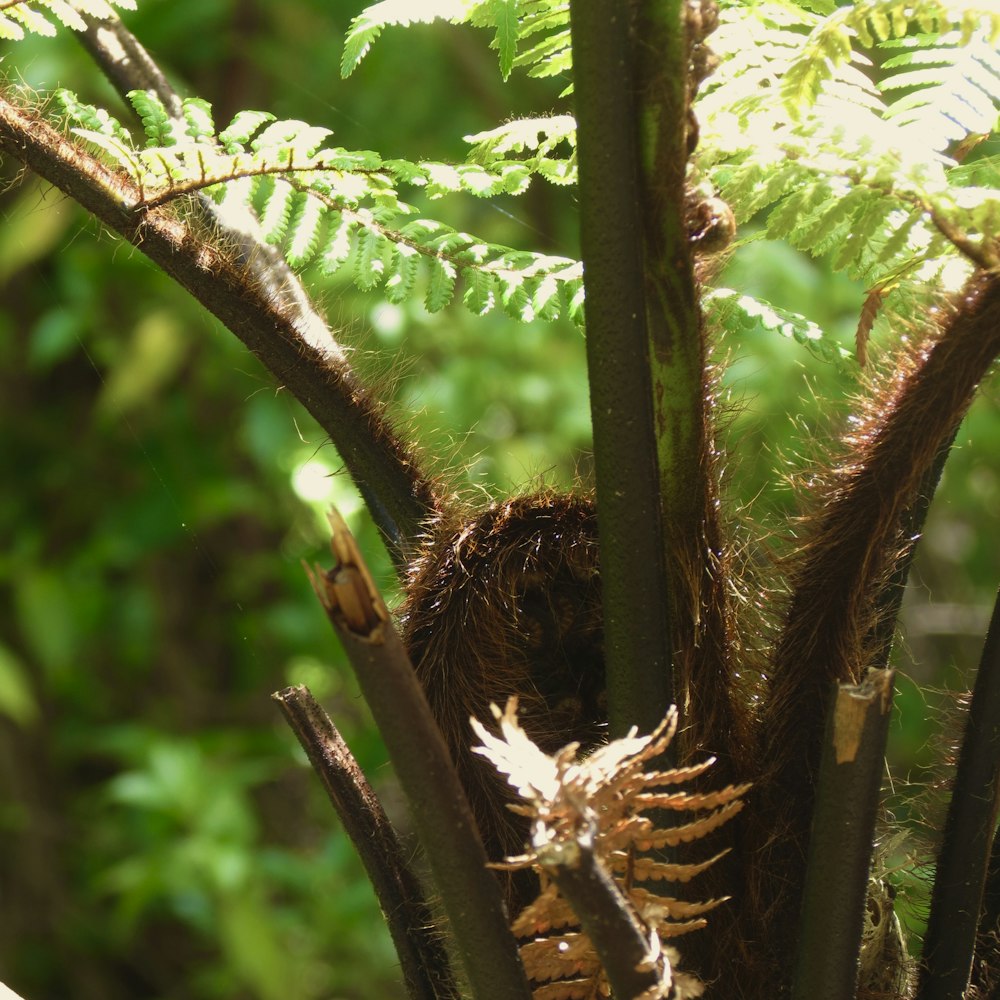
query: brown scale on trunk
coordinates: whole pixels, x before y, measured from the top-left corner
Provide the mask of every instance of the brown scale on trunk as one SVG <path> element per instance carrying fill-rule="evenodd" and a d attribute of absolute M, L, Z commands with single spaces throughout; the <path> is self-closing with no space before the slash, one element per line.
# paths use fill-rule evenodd
<path fill-rule="evenodd" d="M 503 706 L 510 695 L 518 695 L 520 723 L 541 748 L 549 753 L 576 739 L 586 751 L 604 739 L 607 715 L 604 674 L 603 635 L 595 510 L 590 498 L 546 492 L 505 501 L 456 526 L 441 526 L 411 568 L 407 601 L 402 611 L 403 637 L 432 710 L 447 740 L 491 860 L 522 853 L 526 837 L 523 820 L 506 809 L 512 793 L 503 778 L 470 748 L 474 740 L 468 717 L 490 720 L 490 703 Z M 530 899 L 531 885 L 512 884 L 508 896 L 512 903 Z"/>

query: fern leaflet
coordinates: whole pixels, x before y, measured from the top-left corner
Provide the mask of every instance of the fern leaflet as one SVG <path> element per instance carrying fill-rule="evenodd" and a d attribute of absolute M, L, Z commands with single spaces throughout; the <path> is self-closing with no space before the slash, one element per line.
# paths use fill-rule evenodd
<path fill-rule="evenodd" d="M 910 129 L 938 152 L 943 151 L 953 142 L 959 142 L 971 133 L 988 133 L 995 127 L 1000 96 L 1000 55 L 981 33 L 976 33 L 963 43 L 960 31 L 955 31 L 939 36 L 918 35 L 885 41 L 884 50 L 900 52 L 882 62 L 882 70 L 896 70 L 881 83 L 883 91 L 896 92 L 907 91 L 889 106 L 887 115 L 897 126 Z"/>
<path fill-rule="evenodd" d="M 727 288 L 715 288 L 705 293 L 703 300 L 707 317 L 712 326 L 742 341 L 760 331 L 775 332 L 804 346 L 820 360 L 845 368 L 851 354 L 822 330 L 819 326 L 798 313 L 776 307 L 766 302 Z"/>

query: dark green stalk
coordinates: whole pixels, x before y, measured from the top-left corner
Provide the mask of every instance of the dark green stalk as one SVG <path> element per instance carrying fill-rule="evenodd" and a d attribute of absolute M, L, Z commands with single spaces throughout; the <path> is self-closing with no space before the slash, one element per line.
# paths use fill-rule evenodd
<path fill-rule="evenodd" d="M 740 726 L 733 713 L 731 647 L 728 622 L 727 555 L 720 523 L 705 339 L 688 224 L 689 200 L 686 189 L 687 158 L 695 140 L 690 109 L 695 83 L 690 70 L 693 47 L 701 43 L 701 17 L 695 17 L 688 0 L 638 0 L 635 37 L 638 73 L 645 295 L 659 479 L 659 499 L 664 535 L 676 696 L 688 708 L 683 720 L 687 753 L 699 746 L 721 756 L 721 765 L 730 779 L 742 748 Z"/>
<path fill-rule="evenodd" d="M 981 996 L 994 1000 L 1000 993 L 1000 828 L 994 834 L 988 864 L 977 936 L 977 943 L 973 970 L 972 983 Z"/>
<path fill-rule="evenodd" d="M 985 642 L 975 682 L 936 870 L 924 947 L 918 1000 L 943 1000 L 964 995 L 970 979 L 992 840 L 1000 806 L 1000 598 L 998 594 Z"/>
<path fill-rule="evenodd" d="M 654 417 L 641 236 L 641 197 L 635 74 L 628 6 L 619 0 L 570 0 L 578 143 L 581 246 L 586 286 L 587 352 L 593 426 L 610 725 L 611 736 L 621 736 L 633 725 L 651 733 L 675 699 L 671 672 L 670 599 L 665 561 L 656 458 L 658 446 Z"/>
<path fill-rule="evenodd" d="M 458 1000 L 459 993 L 452 974 L 449 959 L 418 880 L 408 865 L 404 851 L 378 799 L 333 722 L 305 686 L 289 687 L 272 695 L 309 758 L 367 872 L 394 943 L 410 1000 Z"/>
<path fill-rule="evenodd" d="M 312 573 L 314 586 L 343 645 L 393 763 L 393 767 L 406 796 L 416 832 L 440 895 L 454 942 L 475 1000 L 530 1000 L 529 990 L 514 938 L 508 928 L 499 882 L 487 868 L 487 857 L 462 785 L 398 633 L 349 532 L 337 514 L 331 514 L 332 548 L 337 563 L 331 571 Z"/>
<path fill-rule="evenodd" d="M 27 166 L 85 208 L 103 224 L 143 252 L 233 332 L 310 413 L 331 438 L 398 560 L 404 560 L 409 541 L 420 536 L 427 519 L 440 512 L 434 485 L 422 475 L 417 457 L 393 432 L 381 405 L 360 385 L 345 360 L 306 341 L 299 326 L 300 313 L 274 297 L 243 263 L 200 236 L 168 210 L 144 210 L 138 189 L 125 177 L 115 173 L 35 116 L 0 96 L 0 151 Z"/>
<path fill-rule="evenodd" d="M 861 939 L 892 699 L 892 671 L 872 671 L 861 686 L 839 685 L 830 701 L 818 778 L 804 891 L 793 1000 L 852 1000 L 856 997 Z"/>
<path fill-rule="evenodd" d="M 653 394 L 662 507 L 670 535 L 699 537 L 704 513 L 704 490 L 697 487 L 703 478 L 704 413 L 704 352 L 692 257 L 685 220 L 685 187 L 689 104 L 688 43 L 683 22 L 684 0 L 643 0 L 638 4 L 637 35 L 639 110 L 641 124 L 642 206 L 645 291 L 648 331 L 652 352 Z"/>

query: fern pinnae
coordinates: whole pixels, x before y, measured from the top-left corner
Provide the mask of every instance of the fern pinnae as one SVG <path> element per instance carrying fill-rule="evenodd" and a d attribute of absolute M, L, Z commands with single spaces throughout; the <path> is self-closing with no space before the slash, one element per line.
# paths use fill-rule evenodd
<path fill-rule="evenodd" d="M 875 235 L 886 228 L 888 217 L 894 208 L 879 201 L 864 205 L 854 218 L 850 232 L 839 248 L 835 248 L 830 262 L 835 272 L 849 267 L 853 276 L 859 276 L 871 268 L 867 251 Z"/>
<path fill-rule="evenodd" d="M 18 3 L 9 7 L 0 24 L 0 31 L 9 25 L 15 32 L 22 29 L 33 34 L 52 37 L 56 34 L 56 28 L 50 21 L 26 3 Z"/>
<path fill-rule="evenodd" d="M 480 271 L 468 300 L 477 311 L 500 304 L 518 320 L 536 314 L 552 320 L 565 312 L 581 323 L 582 272 L 577 262 L 564 258 L 513 251 L 429 220 L 410 220 L 398 226 L 414 210 L 399 198 L 397 184 L 410 183 L 434 199 L 459 190 L 482 198 L 499 193 L 521 194 L 546 157 L 540 155 L 532 162 L 492 159 L 486 163 L 450 164 L 383 159 L 375 152 L 323 146 L 331 132 L 297 120 L 279 121 L 264 113 L 242 112 L 216 137 L 209 104 L 196 98 L 184 102 L 182 119 L 171 118 L 161 101 L 145 91 L 130 94 L 143 122 L 148 146 L 137 150 L 128 132 L 108 114 L 63 94 L 63 107 L 78 127 L 75 134 L 97 146 L 141 188 L 143 208 L 149 210 L 204 191 L 218 203 L 251 204 L 260 212 L 262 233 L 267 242 L 282 246 L 294 267 L 306 266 L 318 253 L 325 274 L 345 264 L 357 247 L 352 274 L 359 287 L 369 290 L 389 278 L 394 302 L 414 288 L 419 261 L 430 268 L 425 301 L 429 308 L 441 309 L 454 298 L 458 273 Z M 560 165 L 553 176 L 570 181 L 572 172 Z M 572 287 L 563 295 L 564 282 Z"/>
<path fill-rule="evenodd" d="M 789 235 L 789 240 L 794 246 L 821 256 L 828 247 L 840 247 L 843 243 L 843 238 L 850 232 L 854 219 L 869 199 L 869 192 L 860 186 L 851 186 L 846 178 L 830 178 L 827 198 L 820 210 L 804 220 L 804 224 L 796 226 Z"/>
<path fill-rule="evenodd" d="M 887 263 L 903 256 L 905 251 L 926 244 L 928 233 L 921 214 L 894 210 L 886 217 L 885 239 L 877 259 L 877 263 Z"/>
<path fill-rule="evenodd" d="M 75 31 L 85 31 L 88 25 L 80 14 L 88 14 L 98 18 L 111 18 L 115 16 L 115 8 L 132 10 L 136 9 L 136 0 L 75 0 L 71 2 L 64 0 L 33 0 L 30 4 L 21 0 L 0 0 L 0 39 L 19 41 L 31 33 L 52 38 L 60 25 Z"/>
<path fill-rule="evenodd" d="M 357 68 L 385 27 L 441 19 L 453 24 L 466 24 L 494 29 L 494 36 L 489 46 L 497 52 L 501 76 L 506 79 L 514 67 L 527 67 L 530 76 L 550 76 L 568 72 L 570 62 L 568 25 L 569 9 L 565 0 L 443 0 L 415 5 L 405 0 L 383 0 L 368 7 L 352 21 L 346 36 L 341 62 L 341 75 L 346 78 Z M 524 38 L 542 32 L 551 32 L 523 52 L 518 52 L 519 43 Z"/>
<path fill-rule="evenodd" d="M 229 126 L 218 135 L 219 142 L 225 152 L 232 155 L 246 151 L 246 147 L 254 133 L 265 124 L 275 120 L 275 116 L 271 112 L 251 110 L 244 110 L 236 114 Z"/>
<path fill-rule="evenodd" d="M 775 332 L 804 346 L 820 360 L 842 367 L 848 356 L 846 350 L 824 332 L 819 326 L 802 315 L 723 287 L 709 290 L 702 299 L 707 321 L 737 342 L 760 332 Z"/>
<path fill-rule="evenodd" d="M 327 217 L 328 228 L 325 246 L 320 255 L 321 270 L 326 274 L 333 274 L 341 267 L 351 254 L 353 229 L 350 218 L 342 212 L 331 212 Z"/>
<path fill-rule="evenodd" d="M 501 74 L 504 80 L 508 79 L 514 63 L 518 40 L 519 0 L 493 0 L 489 8 L 496 32 L 490 47 L 497 50 L 500 64 Z"/>
<path fill-rule="evenodd" d="M 185 134 L 195 142 L 212 141 L 217 133 L 212 113 L 212 105 L 207 100 L 200 98 L 189 98 L 182 101 L 182 114 L 186 124 Z"/>
<path fill-rule="evenodd" d="M 430 270 L 425 299 L 425 304 L 429 312 L 436 312 L 442 309 L 450 302 L 453 297 L 457 273 L 455 267 L 450 261 L 435 257 L 430 261 Z"/>
<path fill-rule="evenodd" d="M 392 25 L 408 25 L 414 23 L 427 23 L 440 18 L 455 23 L 461 23 L 467 19 L 471 5 L 460 0 L 432 0 L 415 5 L 407 0 L 382 0 L 369 6 L 352 20 L 346 35 L 341 62 L 341 75 L 346 78 L 357 68 L 384 27 Z"/>
<path fill-rule="evenodd" d="M 808 183 L 783 199 L 769 214 L 766 223 L 767 234 L 772 239 L 781 239 L 789 237 L 802 218 L 810 216 L 826 197 L 827 193 L 824 186 L 818 183 Z"/>
<path fill-rule="evenodd" d="M 524 322 L 529 322 L 535 318 L 532 303 L 531 290 L 526 281 L 517 280 L 502 283 L 500 291 L 500 297 L 505 313 L 513 319 Z"/>
<path fill-rule="evenodd" d="M 357 242 L 354 272 L 354 282 L 362 291 L 369 291 L 375 288 L 384 280 L 386 272 L 386 262 L 390 249 L 389 242 L 381 233 L 368 228 L 360 234 Z"/>
<path fill-rule="evenodd" d="M 147 138 L 147 146 L 156 146 L 167 147 L 176 145 L 175 122 L 161 101 L 154 93 L 142 90 L 132 90 L 127 95 L 140 120 Z"/>
<path fill-rule="evenodd" d="M 266 177 L 258 187 L 258 193 L 263 197 L 263 205 L 260 217 L 260 224 L 266 242 L 274 244 L 282 243 L 288 226 L 297 192 L 289 182 L 279 177 Z"/>
<path fill-rule="evenodd" d="M 315 255 L 319 245 L 324 215 L 326 211 L 325 206 L 316 198 L 308 193 L 299 198 L 295 208 L 295 214 L 289 225 L 291 233 L 285 249 L 285 254 L 289 264 L 294 268 L 301 268 L 310 262 Z"/>
<path fill-rule="evenodd" d="M 827 81 L 838 67 L 854 56 L 853 42 L 855 38 L 866 48 L 906 36 L 912 24 L 925 32 L 941 33 L 946 26 L 960 26 L 963 45 L 976 30 L 983 30 L 992 44 L 1000 34 L 1000 14 L 993 4 L 967 4 L 959 7 L 936 0 L 921 0 L 917 4 L 905 0 L 864 0 L 830 14 L 815 27 L 797 59 L 791 64 L 782 81 L 782 94 L 790 113 L 796 117 L 815 102 Z"/>
<path fill-rule="evenodd" d="M 564 0 L 560 2 L 552 2 L 552 0 L 524 0 L 522 4 L 519 30 L 521 40 L 526 39 L 541 32 L 561 31 L 569 25 L 569 3 Z"/>
<path fill-rule="evenodd" d="M 414 248 L 402 243 L 398 243 L 393 246 L 393 253 L 385 285 L 385 295 L 389 302 L 396 304 L 400 304 L 406 301 L 412 294 L 415 286 L 420 264 L 420 256 Z"/>
<path fill-rule="evenodd" d="M 519 56 L 516 65 L 529 67 L 528 75 L 539 78 L 558 75 L 568 72 L 571 68 L 570 33 L 568 25 L 541 39 Z"/>
<path fill-rule="evenodd" d="M 980 31 L 963 45 L 960 32 L 956 31 L 942 35 L 922 35 L 890 40 L 882 44 L 885 50 L 899 52 L 882 63 L 882 71 L 893 71 L 882 81 L 881 89 L 888 92 L 909 91 L 888 105 L 887 117 L 901 127 L 912 127 L 938 151 L 972 133 L 991 131 L 996 123 L 997 107 L 1000 103 L 1000 62 L 994 49 Z"/>
<path fill-rule="evenodd" d="M 547 274 L 539 279 L 532 294 L 532 310 L 535 316 L 544 321 L 550 321 L 558 318 L 561 308 L 558 282 L 552 274 Z"/>
<path fill-rule="evenodd" d="M 463 301 L 466 307 L 476 315 L 482 316 L 491 310 L 496 302 L 491 277 L 483 272 L 473 268 L 467 267 L 462 270 L 462 279 L 465 286 Z"/>

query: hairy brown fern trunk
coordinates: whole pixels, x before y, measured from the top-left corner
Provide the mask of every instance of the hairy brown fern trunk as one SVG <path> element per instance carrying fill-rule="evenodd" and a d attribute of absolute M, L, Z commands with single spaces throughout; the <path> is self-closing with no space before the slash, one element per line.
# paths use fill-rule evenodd
<path fill-rule="evenodd" d="M 501 707 L 516 694 L 523 728 L 547 753 L 575 740 L 586 750 L 605 738 L 607 717 L 601 602 L 595 516 L 590 498 L 546 492 L 501 502 L 464 521 L 440 523 L 411 571 L 403 617 L 403 637 L 428 701 L 448 744 L 492 861 L 523 852 L 527 832 L 524 821 L 505 808 L 512 799 L 511 789 L 491 766 L 469 750 L 473 740 L 470 717 L 489 720 L 491 703 Z M 530 875 L 508 888 L 512 907 L 525 903 L 538 888 Z"/>
<path fill-rule="evenodd" d="M 763 996 L 766 990 L 788 985 L 791 974 L 787 957 L 794 952 L 824 718 L 834 682 L 859 683 L 870 668 L 884 666 L 884 623 L 880 622 L 886 588 L 899 585 L 899 569 L 909 558 L 914 541 L 911 511 L 921 501 L 920 489 L 966 413 L 977 387 L 1000 352 L 1000 280 L 992 274 L 977 276 L 953 304 L 938 333 L 916 347 L 904 347 L 894 370 L 878 382 L 858 423 L 844 440 L 843 459 L 813 501 L 812 524 L 788 573 L 790 596 L 781 634 L 773 653 L 766 704 L 759 724 L 754 758 L 760 771 L 744 820 L 748 839 L 744 856 L 745 898 L 741 936 L 765 964 L 752 963 L 762 978 L 747 989 L 746 996 Z"/>

